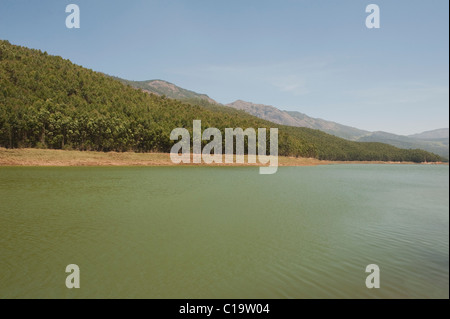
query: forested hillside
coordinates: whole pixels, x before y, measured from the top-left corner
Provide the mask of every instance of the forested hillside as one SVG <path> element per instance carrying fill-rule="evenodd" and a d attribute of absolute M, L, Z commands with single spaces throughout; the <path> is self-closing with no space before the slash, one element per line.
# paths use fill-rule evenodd
<path fill-rule="evenodd" d="M 68 60 L 39 51 L 13 45 L 6 41 L 0 40 L 0 146 L 9 148 L 28 147 L 106 151 L 127 151 L 146 152 L 150 151 L 169 152 L 173 142 L 168 139 L 173 128 L 182 127 L 192 130 L 192 120 L 202 119 L 202 127 L 217 127 L 223 132 L 226 127 L 279 128 L 279 155 L 299 156 L 333 160 L 369 160 L 429 162 L 442 160 L 439 156 L 420 150 L 404 150 L 380 143 L 360 143 L 347 141 L 313 129 L 280 126 L 236 110 L 211 104 L 205 101 L 200 105 L 166 98 L 142 92 L 100 73 L 75 65 Z"/>

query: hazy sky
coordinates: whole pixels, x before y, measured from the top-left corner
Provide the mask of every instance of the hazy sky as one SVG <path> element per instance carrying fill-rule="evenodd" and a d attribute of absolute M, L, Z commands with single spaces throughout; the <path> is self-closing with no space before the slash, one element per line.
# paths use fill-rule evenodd
<path fill-rule="evenodd" d="M 449 126 L 449 4 L 448 0 L 418 1 L 348 0 L 344 1 L 318 0 L 298 1 L 280 0 L 276 1 L 246 0 L 235 1 L 195 0 L 119 0 L 62 0 L 40 1 L 0 0 L 0 37 L 13 43 L 43 50 L 94 70 L 132 80 L 164 79 L 182 87 L 206 94 L 222 103 L 228 103 L 238 99 L 275 106 L 282 109 L 299 111 L 310 115 L 369 130 L 382 130 L 400 134 L 409 134 Z M 65 8 L 70 2 L 79 5 L 81 12 L 81 29 L 67 29 Z M 366 6 L 372 3 L 379 5 L 381 12 L 381 29 L 366 29 Z"/>

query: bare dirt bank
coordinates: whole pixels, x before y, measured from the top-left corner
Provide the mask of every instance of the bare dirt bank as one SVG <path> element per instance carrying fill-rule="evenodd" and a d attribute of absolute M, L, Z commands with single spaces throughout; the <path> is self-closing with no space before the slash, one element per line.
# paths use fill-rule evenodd
<path fill-rule="evenodd" d="M 124 153 L 110 152 L 106 153 L 102 152 L 78 151 L 41 149 L 10 149 L 0 148 L 0 166 L 167 166 L 190 165 L 211 165 L 207 164 L 173 164 L 168 153 L 144 153 L 122 152 Z M 400 162 L 363 161 L 365 162 L 355 161 L 348 162 L 340 161 L 324 161 L 311 158 L 303 158 L 285 157 L 279 156 L 279 166 L 309 166 L 339 164 L 414 164 L 409 162 Z M 261 164 L 248 164 L 245 157 L 245 164 L 210 164 L 213 166 L 258 166 Z"/>

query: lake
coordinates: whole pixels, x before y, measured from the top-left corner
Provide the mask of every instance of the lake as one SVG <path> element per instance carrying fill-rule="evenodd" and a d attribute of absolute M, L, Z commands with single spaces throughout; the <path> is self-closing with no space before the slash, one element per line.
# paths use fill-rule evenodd
<path fill-rule="evenodd" d="M 280 167 L 275 175 L 259 175 L 256 167 L 49 167 L 24 168 L 0 167 L 0 298 L 449 298 L 449 167 L 442 165 L 332 165 L 312 167 Z M 78 264 L 81 272 L 81 289 L 67 289 L 65 267 L 70 264 Z M 377 264 L 380 269 L 380 289 L 368 289 L 365 284 L 368 264 Z"/>

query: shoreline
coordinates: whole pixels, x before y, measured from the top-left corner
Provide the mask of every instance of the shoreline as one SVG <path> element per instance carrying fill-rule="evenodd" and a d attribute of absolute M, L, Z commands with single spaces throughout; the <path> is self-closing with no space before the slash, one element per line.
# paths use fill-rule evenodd
<path fill-rule="evenodd" d="M 176 164 L 172 163 L 169 153 L 162 153 L 106 152 L 64 150 L 42 149 L 32 149 L 28 148 L 20 149 L 10 149 L 0 148 L 0 166 L 34 167 L 39 166 L 57 167 L 86 166 L 148 166 L 218 166 L 262 166 L 260 163 L 252 164 L 247 163 L 247 157 L 244 164 L 234 163 L 230 164 L 224 163 L 204 164 L 206 163 L 196 164 L 192 163 L 186 164 Z M 301 158 L 278 156 L 278 166 L 312 166 L 342 164 L 384 164 L 447 165 L 449 163 L 425 163 L 403 162 L 363 161 L 338 161 L 320 160 L 312 158 Z"/>

